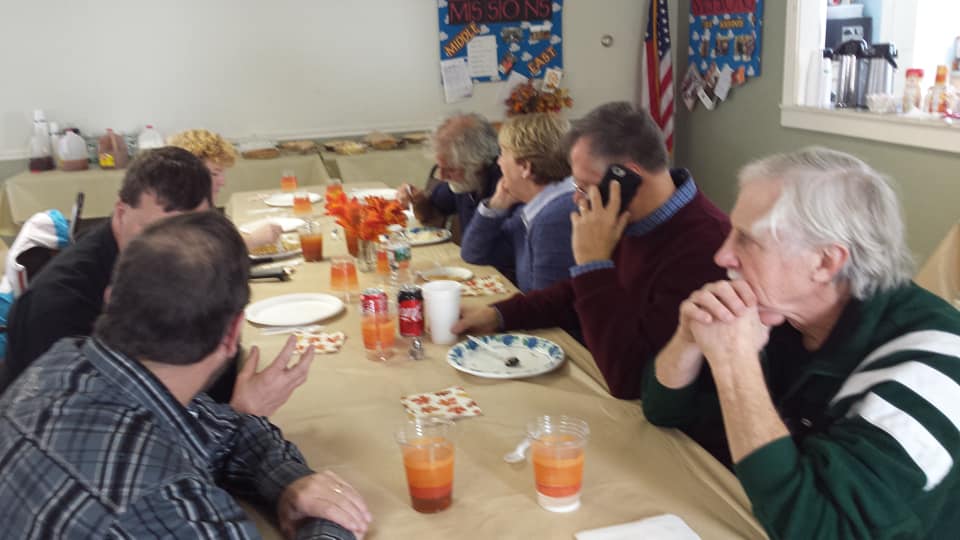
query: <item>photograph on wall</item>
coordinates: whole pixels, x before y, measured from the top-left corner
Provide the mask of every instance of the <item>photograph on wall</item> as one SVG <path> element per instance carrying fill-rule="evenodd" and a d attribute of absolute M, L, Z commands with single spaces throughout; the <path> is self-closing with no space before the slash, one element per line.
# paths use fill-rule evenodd
<path fill-rule="evenodd" d="M 521 75 L 528 79 L 542 78 L 549 68 L 562 68 L 562 22 L 563 0 L 438 0 L 440 62 L 465 57 L 472 80 L 476 82 L 500 81 Z"/>
<path fill-rule="evenodd" d="M 761 72 L 760 62 L 762 18 L 762 0 L 691 0 L 690 22 L 690 40 L 688 52 L 690 65 L 695 66 L 700 75 L 709 81 L 710 77 L 723 72 L 731 72 L 730 81 L 732 86 L 739 86 L 749 78 L 759 76 Z"/>

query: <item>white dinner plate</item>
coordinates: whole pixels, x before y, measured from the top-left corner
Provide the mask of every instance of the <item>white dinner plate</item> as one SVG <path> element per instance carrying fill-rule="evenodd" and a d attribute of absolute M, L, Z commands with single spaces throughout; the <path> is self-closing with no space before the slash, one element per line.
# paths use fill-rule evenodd
<path fill-rule="evenodd" d="M 547 373 L 557 368 L 564 362 L 565 354 L 561 347 L 552 341 L 531 335 L 508 333 L 477 337 L 505 357 L 515 356 L 519 361 L 519 365 L 512 367 L 506 366 L 503 360 L 496 358 L 478 345 L 467 340 L 454 345 L 448 352 L 447 360 L 450 365 L 459 370 L 480 377 L 501 379 L 525 378 Z"/>
<path fill-rule="evenodd" d="M 284 233 L 289 233 L 296 232 L 299 227 L 305 223 L 303 219 L 290 217 L 274 217 L 270 218 L 266 218 L 254 221 L 241 225 L 238 229 L 241 233 L 250 234 L 255 230 L 264 225 L 271 223 L 279 225 Z"/>
<path fill-rule="evenodd" d="M 441 228 L 429 227 L 412 227 L 405 230 L 405 234 L 407 238 L 412 246 L 420 246 L 441 243 L 450 240 L 451 236 L 450 231 Z"/>
<path fill-rule="evenodd" d="M 397 196 L 397 189 L 379 188 L 373 188 L 371 189 L 352 189 L 350 192 L 350 196 L 355 198 L 362 199 L 369 197 L 379 197 L 388 200 L 395 200 Z"/>
<path fill-rule="evenodd" d="M 473 272 L 468 269 L 460 267 L 438 267 L 418 272 L 418 273 L 425 281 L 448 280 L 463 282 L 473 278 L 474 276 Z"/>
<path fill-rule="evenodd" d="M 310 324 L 336 315 L 344 309 L 344 303 L 335 296 L 319 293 L 297 293 L 273 297 L 250 304 L 245 311 L 245 316 L 251 323 L 268 326 L 293 326 Z"/>
<path fill-rule="evenodd" d="M 255 262 L 288 258 L 293 257 L 302 253 L 298 235 L 295 233 L 283 233 L 277 246 L 256 248 L 250 251 L 249 256 L 250 260 Z"/>
<path fill-rule="evenodd" d="M 264 203 L 269 206 L 280 207 L 293 207 L 293 193 L 276 193 L 265 199 Z M 321 196 L 318 194 L 310 192 L 309 196 L 311 203 L 315 203 L 321 200 Z"/>

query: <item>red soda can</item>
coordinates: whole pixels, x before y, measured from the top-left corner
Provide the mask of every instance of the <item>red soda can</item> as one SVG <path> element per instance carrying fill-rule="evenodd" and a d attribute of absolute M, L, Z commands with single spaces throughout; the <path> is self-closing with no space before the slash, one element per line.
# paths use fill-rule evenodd
<path fill-rule="evenodd" d="M 361 291 L 361 311 L 362 315 L 375 315 L 386 314 L 388 311 L 388 297 L 385 291 L 379 288 L 369 288 Z"/>
<path fill-rule="evenodd" d="M 422 293 L 420 287 L 413 285 L 404 285 L 400 287 L 398 295 L 399 329 L 400 335 L 404 337 L 418 337 L 424 335 L 424 322 L 423 299 Z"/>

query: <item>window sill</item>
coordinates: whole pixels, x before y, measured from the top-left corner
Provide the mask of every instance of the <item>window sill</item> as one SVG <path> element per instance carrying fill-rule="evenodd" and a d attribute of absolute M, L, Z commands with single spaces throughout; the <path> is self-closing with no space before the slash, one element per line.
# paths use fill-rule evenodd
<path fill-rule="evenodd" d="M 791 106 L 781 105 L 781 123 L 783 127 L 802 129 L 879 141 L 889 143 L 935 150 L 956 154 L 960 154 L 960 122 L 955 122 L 951 125 L 942 120 L 904 117 L 894 114 L 876 114 L 864 111 L 836 110 L 799 106 Z"/>

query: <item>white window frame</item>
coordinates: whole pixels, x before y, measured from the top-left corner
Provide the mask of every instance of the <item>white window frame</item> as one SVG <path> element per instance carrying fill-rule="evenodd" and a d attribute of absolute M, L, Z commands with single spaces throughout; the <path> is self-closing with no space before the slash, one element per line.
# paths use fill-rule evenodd
<path fill-rule="evenodd" d="M 826 29 L 826 2 L 809 0 L 787 0 L 787 12 L 785 33 L 784 73 L 780 117 L 780 126 L 828 133 L 960 154 L 960 121 L 950 125 L 942 120 L 908 118 L 893 114 L 877 114 L 861 111 L 823 109 L 804 106 L 803 96 L 806 67 L 814 51 L 822 48 Z M 884 7 L 893 5 L 893 0 L 885 0 Z"/>

